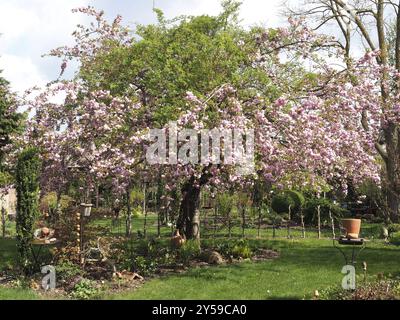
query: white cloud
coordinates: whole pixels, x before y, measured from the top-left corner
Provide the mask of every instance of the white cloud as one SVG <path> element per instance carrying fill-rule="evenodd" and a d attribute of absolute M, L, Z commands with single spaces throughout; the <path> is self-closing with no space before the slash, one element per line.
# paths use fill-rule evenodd
<path fill-rule="evenodd" d="M 34 25 L 39 23 L 38 17 L 32 12 L 22 7 L 15 6 L 15 4 L 11 2 L 2 2 L 0 5 L 0 32 L 2 35 L 0 43 L 0 49 L 4 43 L 11 42 L 19 37 L 32 28 Z"/>
<path fill-rule="evenodd" d="M 21 93 L 25 90 L 35 85 L 42 86 L 46 84 L 46 80 L 37 67 L 30 58 L 12 55 L 5 54 L 0 57 L 0 69 L 3 69 L 2 77 L 3 75 L 12 85 L 13 90 Z"/>
<path fill-rule="evenodd" d="M 244 24 L 249 25 L 260 24 L 264 24 L 270 27 L 275 27 L 282 24 L 285 19 L 281 14 L 283 0 L 270 0 L 266 1 L 252 0 L 244 0 L 240 16 L 243 20 Z"/>
<path fill-rule="evenodd" d="M 240 13 L 240 18 L 244 25 L 251 26 L 257 24 L 264 24 L 270 26 L 276 26 L 282 23 L 282 18 L 280 11 L 283 0 L 270 0 L 266 1 L 262 0 L 243 0 Z M 163 0 L 155 0 L 156 7 L 161 8 L 169 18 L 184 14 L 187 15 L 197 15 L 204 14 L 215 15 L 221 12 L 221 6 L 219 1 L 211 0 L 193 0 L 189 1 L 185 0 L 171 0 L 167 1 Z"/>
<path fill-rule="evenodd" d="M 60 63 L 54 59 L 41 58 L 42 54 L 48 53 L 53 48 L 63 45 L 72 43 L 72 38 L 71 34 L 77 24 L 82 22 L 85 18 L 83 15 L 73 14 L 70 10 L 75 7 L 84 6 L 87 4 L 87 0 L 26 0 L 4 1 L 0 0 L 0 32 L 2 35 L 0 38 L 0 69 L 4 70 L 3 74 L 11 83 L 13 90 L 20 92 L 35 85 L 41 85 L 55 79 L 59 73 Z"/>

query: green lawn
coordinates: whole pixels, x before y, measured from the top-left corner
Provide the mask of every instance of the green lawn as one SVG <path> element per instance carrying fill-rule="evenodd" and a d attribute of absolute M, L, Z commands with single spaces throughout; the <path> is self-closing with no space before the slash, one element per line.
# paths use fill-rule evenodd
<path fill-rule="evenodd" d="M 16 244 L 14 239 L 0 239 L 0 269 L 7 268 L 11 268 L 16 257 Z M 36 299 L 37 295 L 31 290 L 27 289 L 15 289 L 0 287 L 0 300 L 25 300 Z"/>
<path fill-rule="evenodd" d="M 262 230 L 262 239 L 256 239 L 257 230 L 247 230 L 246 234 L 252 241 L 263 242 L 263 246 L 267 246 L 278 250 L 281 254 L 278 259 L 256 263 L 245 262 L 240 264 L 227 266 L 192 269 L 183 274 L 168 276 L 147 281 L 140 290 L 124 292 L 116 295 L 104 295 L 103 299 L 304 299 L 311 298 L 315 289 L 320 290 L 330 286 L 340 285 L 342 277 L 341 270 L 344 264 L 343 258 L 339 251 L 332 247 L 332 242 L 326 238 L 330 235 L 329 229 L 323 232 L 324 239 L 317 240 L 315 230 L 308 230 L 306 239 L 285 239 L 286 229 L 279 229 L 277 233 L 278 238 L 272 239 L 272 230 Z M 372 240 L 359 257 L 359 281 L 362 279 L 360 264 L 364 260 L 368 263 L 368 277 L 374 279 L 378 273 L 391 274 L 400 274 L 400 247 L 385 244 L 379 240 Z M 10 264 L 15 257 L 15 241 L 11 239 L 0 240 L 0 269 Z M 30 290 L 16 289 L 5 289 L 0 287 L 0 299 L 34 299 L 39 297 Z M 379 225 L 364 224 L 362 229 L 364 236 L 371 238 L 376 237 L 379 231 Z M 156 220 L 154 216 L 149 216 L 149 236 L 156 234 Z M 142 230 L 143 219 L 134 220 L 133 231 Z M 203 233 L 204 241 L 212 242 L 212 232 Z M 101 219 L 93 223 L 105 226 L 110 224 L 109 220 Z M 170 236 L 170 230 L 167 226 L 162 229 L 162 236 Z M 299 236 L 301 231 L 296 229 L 292 231 L 292 236 Z M 217 235 L 220 240 L 226 234 L 224 230 Z M 240 228 L 236 227 L 235 234 L 240 232 Z"/>
<path fill-rule="evenodd" d="M 231 266 L 213 267 L 189 270 L 186 274 L 151 280 L 144 285 L 141 289 L 112 296 L 106 296 L 107 299 L 304 299 L 311 298 L 315 289 L 320 290 L 333 285 L 340 285 L 342 277 L 341 269 L 344 264 L 343 258 L 340 253 L 333 248 L 330 240 L 284 240 L 270 241 L 272 246 L 279 249 L 281 253 L 281 257 L 275 260 L 256 263 L 243 263 Z M 366 261 L 368 265 L 368 274 L 371 279 L 381 272 L 394 274 L 400 272 L 400 251 L 398 247 L 388 246 L 381 243 L 371 243 L 360 256 L 359 261 Z"/>

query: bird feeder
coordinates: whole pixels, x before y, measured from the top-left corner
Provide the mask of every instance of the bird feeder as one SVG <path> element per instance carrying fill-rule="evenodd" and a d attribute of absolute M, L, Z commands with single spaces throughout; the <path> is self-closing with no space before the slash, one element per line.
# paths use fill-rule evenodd
<path fill-rule="evenodd" d="M 91 204 L 81 203 L 82 212 L 84 217 L 90 217 L 91 211 L 93 205 Z"/>

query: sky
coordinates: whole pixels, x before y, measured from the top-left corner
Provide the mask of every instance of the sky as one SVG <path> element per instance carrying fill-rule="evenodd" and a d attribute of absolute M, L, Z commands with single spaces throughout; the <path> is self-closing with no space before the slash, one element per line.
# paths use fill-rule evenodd
<path fill-rule="evenodd" d="M 146 24 L 155 22 L 155 15 L 153 11 L 153 0 L 0 0 L 0 70 L 4 70 L 1 75 L 11 82 L 12 90 L 20 93 L 35 85 L 42 86 L 58 77 L 61 62 L 57 58 L 49 57 L 41 57 L 52 49 L 64 45 L 73 44 L 73 39 L 71 35 L 78 23 L 88 23 L 84 15 L 70 12 L 74 8 L 90 5 L 105 11 L 107 17 L 111 20 L 118 14 L 122 14 L 124 23 L 132 25 L 136 23 Z M 248 26 L 261 24 L 270 27 L 275 27 L 283 24 L 285 19 L 281 13 L 282 9 L 282 0 L 243 0 L 240 16 L 243 24 Z M 221 10 L 220 2 L 216 0 L 154 0 L 155 6 L 163 10 L 168 19 L 180 15 L 198 15 L 202 14 L 217 15 Z M 74 72 L 73 68 L 67 68 L 66 77 L 71 77 Z"/>

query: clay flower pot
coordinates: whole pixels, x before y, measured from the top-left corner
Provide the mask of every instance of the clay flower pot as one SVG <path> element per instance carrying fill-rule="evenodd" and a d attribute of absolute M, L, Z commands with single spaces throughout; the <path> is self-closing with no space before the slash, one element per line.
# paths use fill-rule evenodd
<path fill-rule="evenodd" d="M 176 248 L 180 248 L 185 242 L 185 238 L 184 237 L 180 235 L 179 230 L 176 230 L 173 237 L 171 239 L 172 246 Z"/>
<path fill-rule="evenodd" d="M 350 239 L 358 239 L 360 231 L 361 223 L 361 219 L 341 219 L 343 227 L 346 229 L 346 237 Z"/>

